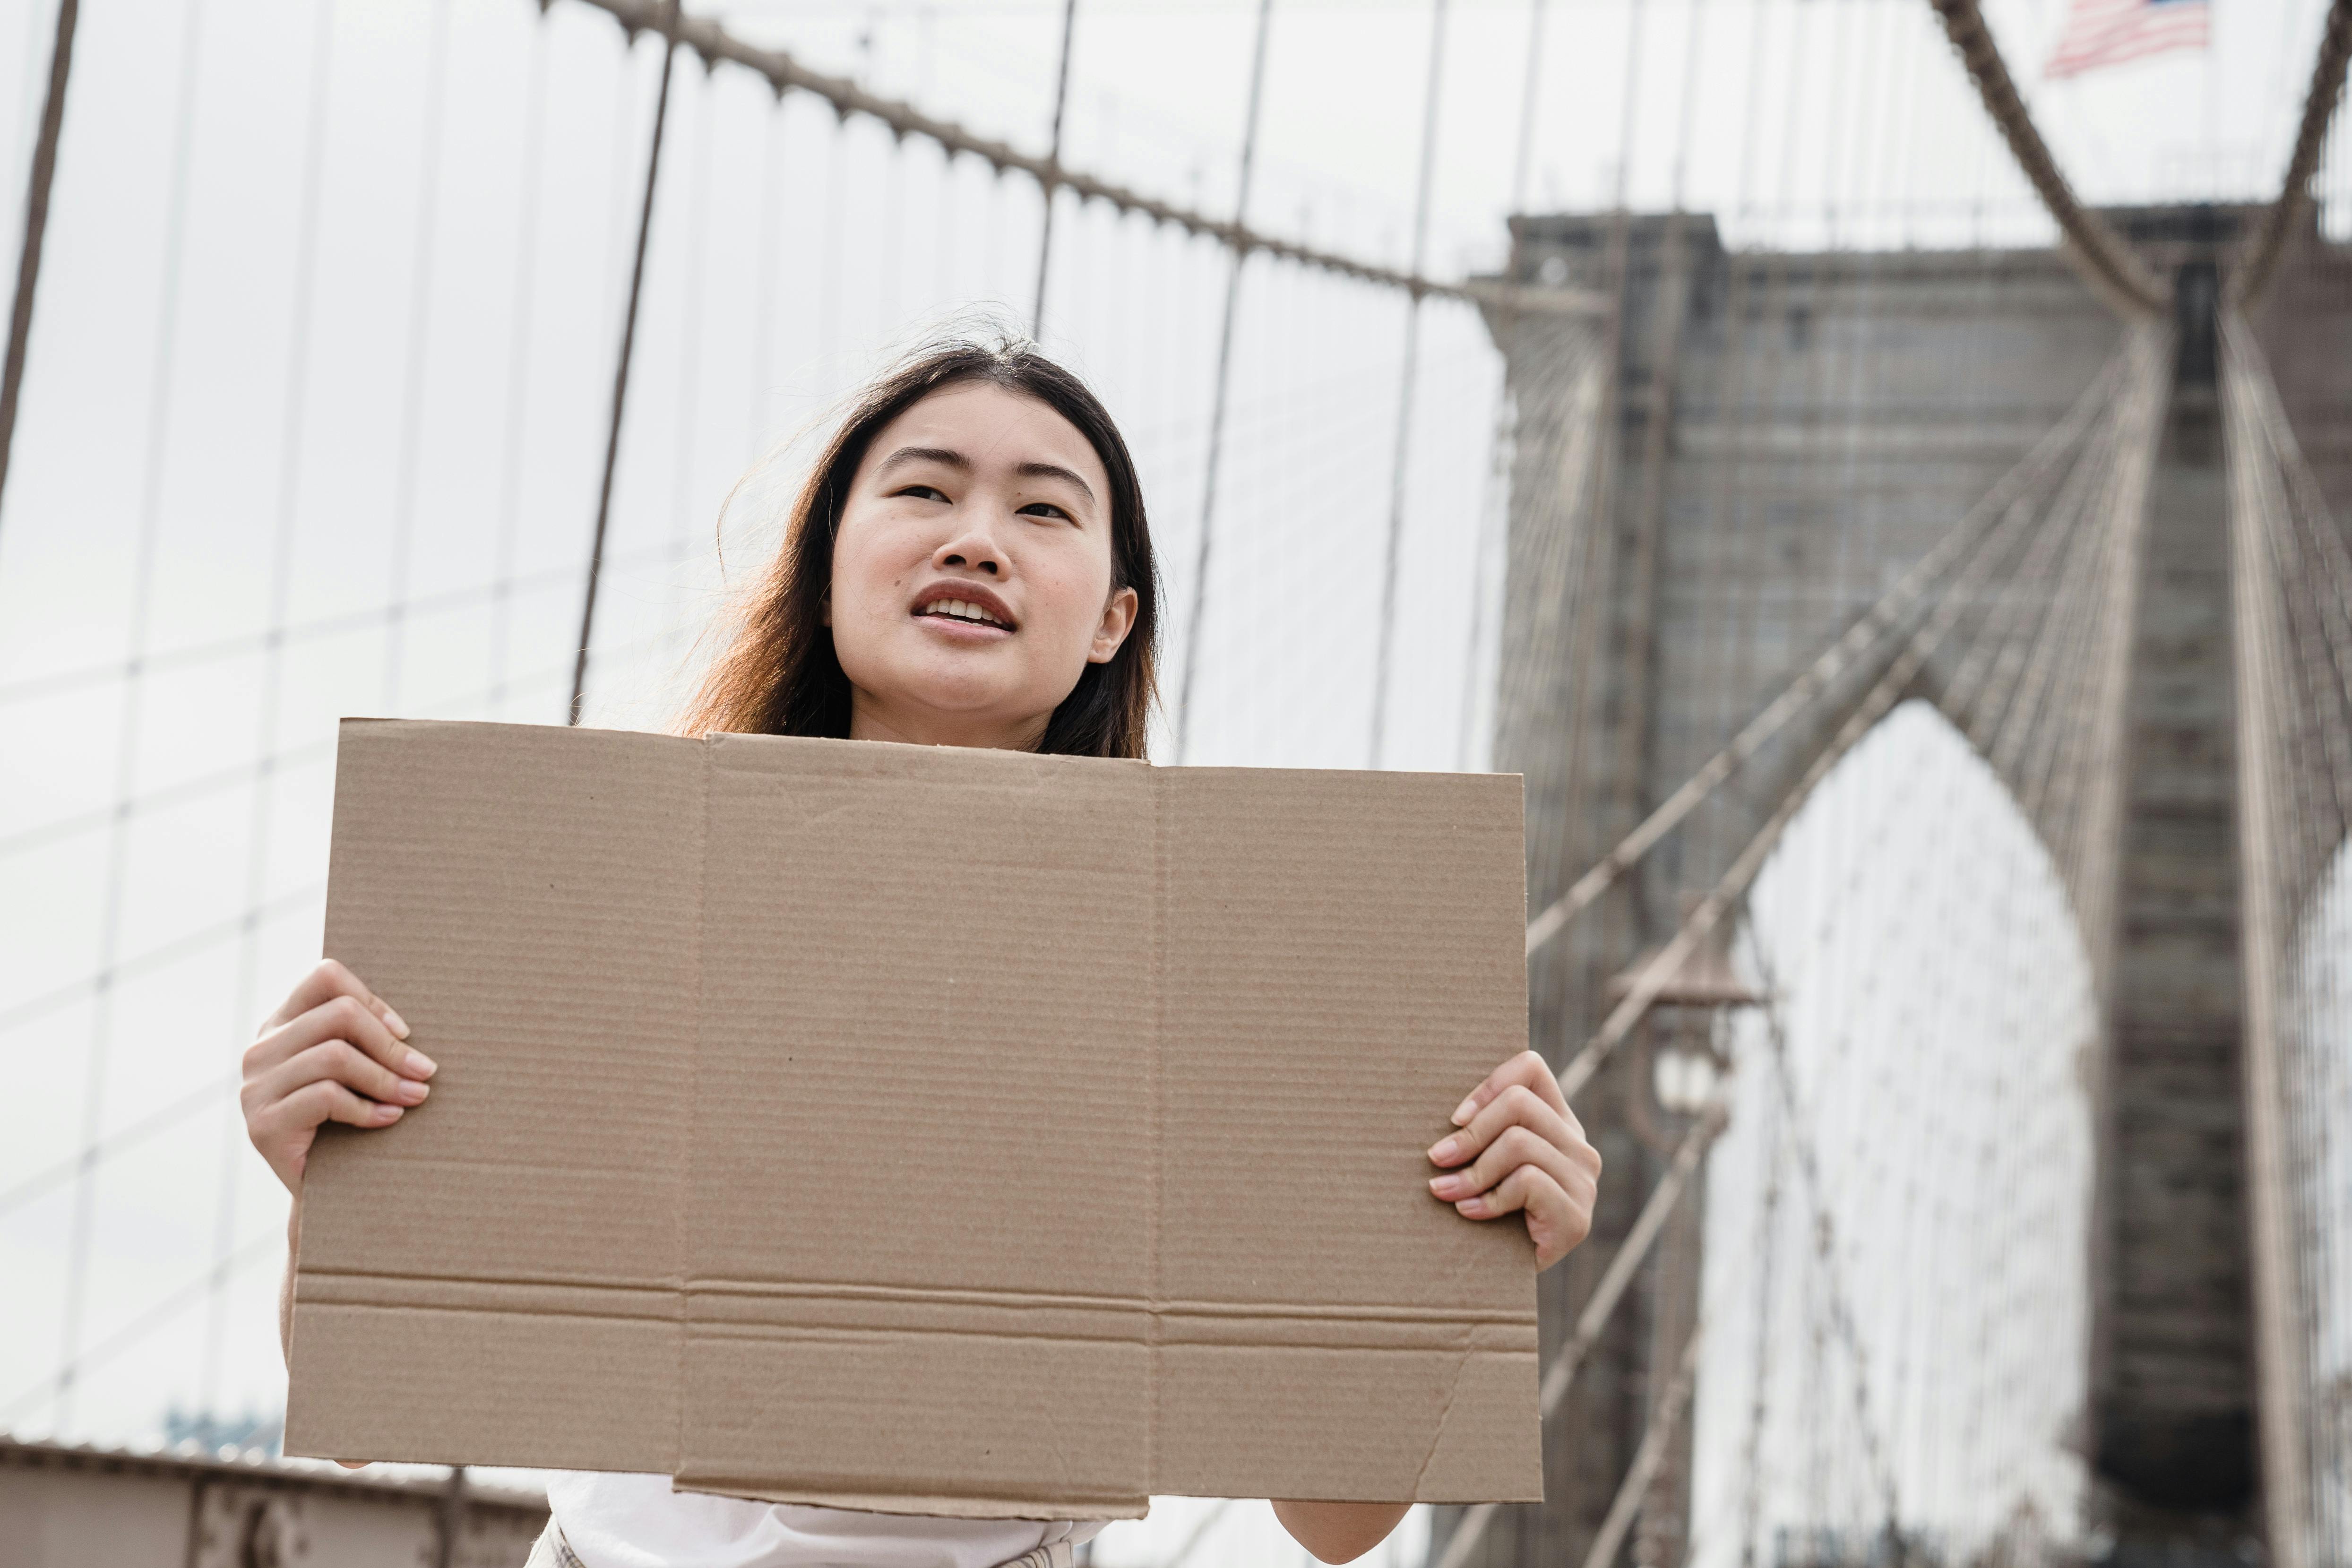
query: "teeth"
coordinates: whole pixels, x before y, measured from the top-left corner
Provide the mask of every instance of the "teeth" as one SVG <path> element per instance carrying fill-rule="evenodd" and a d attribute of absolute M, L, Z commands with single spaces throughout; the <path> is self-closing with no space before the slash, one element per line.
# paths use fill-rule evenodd
<path fill-rule="evenodd" d="M 1003 625 L 1002 621 L 981 606 L 966 601 L 948 600 L 935 602 L 927 609 L 930 613 L 993 625 Z"/>

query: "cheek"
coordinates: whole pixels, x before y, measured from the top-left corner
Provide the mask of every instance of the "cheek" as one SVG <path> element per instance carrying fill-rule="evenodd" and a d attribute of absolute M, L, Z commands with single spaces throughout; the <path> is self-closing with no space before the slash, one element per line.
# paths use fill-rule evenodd
<path fill-rule="evenodd" d="M 836 631 L 871 626 L 896 616 L 901 582 L 922 557 L 919 542 L 911 542 L 898 536 L 903 531 L 880 526 L 845 527 L 835 543 L 831 574 L 829 608 Z"/>
<path fill-rule="evenodd" d="M 1107 552 L 1098 559 L 1092 550 L 1073 550 L 1057 553 L 1033 572 L 1034 601 L 1045 613 L 1036 618 L 1050 623 L 1055 646 L 1089 648 L 1109 593 L 1110 571 Z"/>

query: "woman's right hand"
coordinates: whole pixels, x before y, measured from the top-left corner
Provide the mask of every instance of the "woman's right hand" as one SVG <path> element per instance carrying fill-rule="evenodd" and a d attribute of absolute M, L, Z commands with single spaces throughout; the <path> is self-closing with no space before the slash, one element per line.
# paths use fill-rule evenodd
<path fill-rule="evenodd" d="M 402 1043 L 411 1032 L 400 1016 L 340 963 L 326 959 L 310 971 L 260 1028 L 256 1041 L 244 1056 L 241 1098 L 249 1140 L 298 1200 L 307 1160 L 320 1126 L 331 1120 L 366 1129 L 389 1125 L 426 1097 L 436 1063 Z"/>

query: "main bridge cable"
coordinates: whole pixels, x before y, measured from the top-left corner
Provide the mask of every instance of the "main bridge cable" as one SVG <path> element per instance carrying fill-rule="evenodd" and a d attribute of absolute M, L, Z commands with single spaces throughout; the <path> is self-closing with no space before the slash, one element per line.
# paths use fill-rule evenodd
<path fill-rule="evenodd" d="M 2037 129 L 1979 8 L 1978 0 L 1929 0 L 2010 151 L 2066 239 L 2062 251 L 2103 300 L 2125 318 L 2164 316 L 2170 309 L 2170 291 L 2111 226 L 2082 205 Z"/>
<path fill-rule="evenodd" d="M 2042 479 L 2078 440 L 2116 387 L 2128 357 L 2120 354 L 2112 360 L 2056 426 L 1983 497 L 1940 542 L 1727 742 L 1527 928 L 1526 950 L 1530 957 L 1543 948 L 1746 763 L 1786 724 L 1818 700 L 1840 675 L 1885 643 L 1923 599 L 1970 550 L 1984 547 L 1988 527 Z"/>
<path fill-rule="evenodd" d="M 2238 262 L 2228 289 L 2232 303 L 2242 310 L 2256 302 L 2271 282 L 2289 236 L 2300 223 L 2311 202 L 2309 185 L 2319 161 L 2326 132 L 2346 89 L 2347 65 L 2352 65 L 2352 0 L 2333 0 L 2326 19 L 2298 132 L 2279 194 L 2268 206 Z"/>
<path fill-rule="evenodd" d="M 778 92 L 799 90 L 822 98 L 844 116 L 858 115 L 881 121 L 896 137 L 919 136 L 940 145 L 950 157 L 965 153 L 982 159 L 1000 173 L 1024 173 L 1047 191 L 1069 189 L 1085 201 L 1102 201 L 1123 214 L 1137 214 L 1218 242 L 1242 255 L 1259 253 L 1412 294 L 1543 313 L 1601 317 L 1612 308 L 1606 297 L 1595 291 L 1553 288 L 1531 288 L 1485 281 L 1443 281 L 1253 230 L 1239 215 L 1228 222 L 1202 210 L 1151 197 L 1137 190 L 980 135 L 956 122 L 928 114 L 908 102 L 870 93 L 851 79 L 814 71 L 787 52 L 751 45 L 708 18 L 680 15 L 675 21 L 677 43 L 696 51 L 711 66 L 724 61 L 763 76 Z M 608 13 L 631 31 L 663 28 L 667 0 L 575 0 Z"/>

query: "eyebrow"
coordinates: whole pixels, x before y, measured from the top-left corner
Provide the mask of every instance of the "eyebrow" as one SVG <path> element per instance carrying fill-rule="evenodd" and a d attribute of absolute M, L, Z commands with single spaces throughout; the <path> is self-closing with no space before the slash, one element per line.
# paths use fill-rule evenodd
<path fill-rule="evenodd" d="M 903 447 L 895 450 L 877 466 L 877 477 L 901 467 L 920 462 L 932 462 L 969 473 L 973 468 L 971 461 L 963 454 L 945 447 Z M 1070 483 L 1091 502 L 1097 500 L 1091 488 L 1076 471 L 1060 465 L 1033 460 L 1018 464 L 1013 471 L 1022 477 L 1057 479 Z"/>

